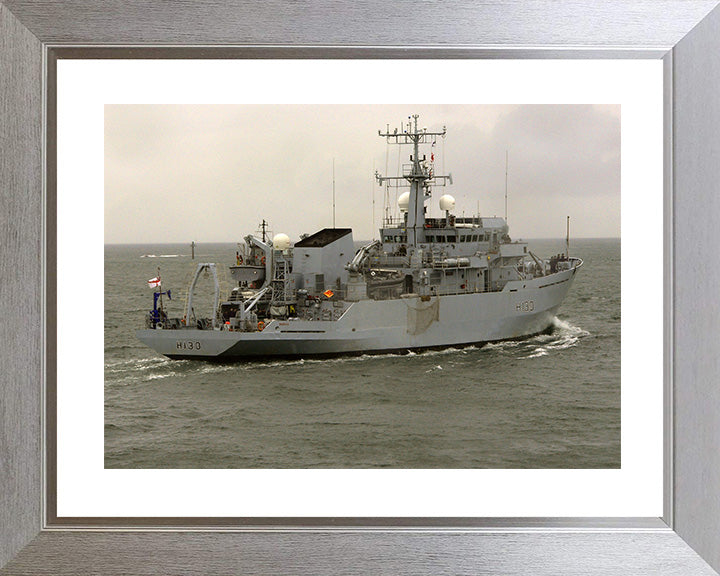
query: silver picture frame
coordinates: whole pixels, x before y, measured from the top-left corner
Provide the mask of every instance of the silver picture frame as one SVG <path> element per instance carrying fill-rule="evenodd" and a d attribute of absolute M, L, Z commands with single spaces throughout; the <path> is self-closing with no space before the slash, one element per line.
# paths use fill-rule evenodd
<path fill-rule="evenodd" d="M 67 1 L 0 0 L 0 246 L 0 312 L 0 383 L 0 574 L 269 573 L 298 574 L 376 573 L 409 574 L 716 574 L 720 566 L 720 366 L 718 289 L 720 274 L 715 251 L 720 235 L 713 216 L 720 213 L 720 161 L 720 11 L 718 0 L 639 0 L 608 3 L 505 0 L 487 1 L 363 3 L 309 1 L 302 3 L 214 0 L 202 3 L 125 0 Z M 51 382 L 55 365 L 53 276 L 54 196 L 54 67 L 58 58 L 116 58 L 120 57 L 185 58 L 662 58 L 665 72 L 665 306 L 665 375 L 665 498 L 662 518 L 455 518 L 433 519 L 263 518 L 239 523 L 236 519 L 58 519 L 54 499 L 54 458 L 55 410 Z M 416 44 L 400 43 L 402 29 L 412 30 Z"/>

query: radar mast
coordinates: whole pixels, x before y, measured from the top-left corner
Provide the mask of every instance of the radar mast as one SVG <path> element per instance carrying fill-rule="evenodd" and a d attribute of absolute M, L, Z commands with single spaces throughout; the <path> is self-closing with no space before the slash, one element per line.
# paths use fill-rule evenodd
<path fill-rule="evenodd" d="M 424 128 L 418 129 L 418 113 L 408 117 L 408 122 L 391 132 L 388 125 L 386 132 L 378 131 L 379 136 L 386 138 L 388 144 L 413 146 L 413 152 L 410 157 L 411 164 L 402 167 L 403 175 L 394 177 L 384 176 L 376 172 L 376 179 L 380 185 L 387 182 L 389 186 L 400 188 L 409 186 L 409 200 L 405 224 L 407 231 L 408 246 L 412 248 L 425 241 L 425 201 L 431 197 L 431 186 L 445 186 L 447 181 L 452 184 L 452 175 L 438 175 L 434 173 L 434 150 L 431 154 L 431 160 L 429 164 L 425 155 L 420 158 L 420 145 L 434 145 L 438 136 L 444 138 L 446 134 L 445 126 L 441 132 L 432 132 Z"/>

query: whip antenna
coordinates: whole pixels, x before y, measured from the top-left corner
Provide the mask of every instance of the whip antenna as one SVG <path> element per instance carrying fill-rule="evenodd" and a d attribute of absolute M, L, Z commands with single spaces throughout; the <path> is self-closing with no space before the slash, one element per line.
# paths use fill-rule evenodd
<path fill-rule="evenodd" d="M 507 210 L 508 204 L 508 150 L 506 150 L 506 160 L 505 183 L 505 219 L 507 225 L 508 212 L 508 208 Z"/>
<path fill-rule="evenodd" d="M 570 258 L 569 257 L 569 227 L 570 217 L 568 214 L 567 218 L 566 231 L 566 257 Z"/>

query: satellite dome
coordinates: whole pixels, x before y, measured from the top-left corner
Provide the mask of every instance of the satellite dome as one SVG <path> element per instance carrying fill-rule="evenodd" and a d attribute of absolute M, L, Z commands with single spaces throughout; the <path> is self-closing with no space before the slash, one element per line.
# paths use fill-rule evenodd
<path fill-rule="evenodd" d="M 442 196 L 439 200 L 440 209 L 444 211 L 450 211 L 454 209 L 455 205 L 455 198 L 452 196 L 447 194 Z"/>
<path fill-rule="evenodd" d="M 286 234 L 280 233 L 273 237 L 272 243 L 275 250 L 287 250 L 290 246 L 290 238 Z"/>
<path fill-rule="evenodd" d="M 401 212 L 406 212 L 408 211 L 410 192 L 405 192 L 398 197 L 398 207 Z"/>

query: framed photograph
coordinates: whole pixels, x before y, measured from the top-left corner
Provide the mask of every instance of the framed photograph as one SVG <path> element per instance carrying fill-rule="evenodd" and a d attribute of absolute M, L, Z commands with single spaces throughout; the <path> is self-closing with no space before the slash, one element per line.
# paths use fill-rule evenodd
<path fill-rule="evenodd" d="M 58 434 L 57 521 L 97 517 L 168 517 L 164 522 L 184 523 L 187 515 L 236 517 L 241 524 L 259 517 L 439 517 L 580 516 L 655 517 L 662 515 L 662 324 L 649 310 L 662 307 L 662 257 L 645 253 L 647 242 L 662 244 L 662 62 L 405 60 L 202 61 L 57 61 L 58 149 L 65 165 L 58 183 L 58 339 L 62 361 L 57 371 Z M 637 292 L 626 289 L 621 335 L 621 274 L 629 286 L 636 284 L 632 269 L 620 269 L 621 186 L 646 192 L 642 203 L 623 195 L 623 261 L 643 260 L 656 279 L 636 304 Z M 418 157 L 418 177 L 428 182 L 421 225 L 413 224 L 402 203 L 410 157 Z M 390 83 L 406 74 L 450 78 L 421 91 L 429 103 L 409 105 L 417 91 L 399 86 L 392 97 L 375 87 L 378 76 Z M 85 273 L 105 277 L 104 296 L 77 291 L 72 262 L 83 252 Z M 198 482 L 215 485 L 215 504 L 203 511 L 202 498 L 178 500 Z M 73 323 L 74 309 L 105 309 L 104 326 Z M 621 339 L 626 349 L 623 378 L 647 383 L 621 401 Z M 92 498 L 96 486 L 109 489 L 119 480 L 131 500 Z M 103 356 L 71 344 L 85 338 L 105 343 Z M 104 169 L 88 170 L 87 159 L 104 147 Z M 301 84 L 293 78 L 335 78 L 335 85 Z M 423 141 L 398 151 L 398 132 Z M 92 376 L 79 381 L 68 367 L 82 364 Z M 256 496 L 251 500 L 235 497 L 234 485 L 243 485 Z M 379 130 L 387 117 L 401 119 L 404 127 Z M 290 484 L 303 491 L 302 501 L 277 487 Z M 256 234 L 239 243 L 230 241 L 240 228 Z M 437 484 L 455 486 L 453 497 L 435 492 Z M 568 238 L 568 210 L 580 238 Z M 629 223 L 645 219 L 641 236 Z M 590 489 L 597 497 L 578 507 Z M 104 379 L 104 398 L 93 383 Z M 197 242 L 181 242 L 191 229 Z M 92 192 L 104 186 L 104 202 Z"/>
<path fill-rule="evenodd" d="M 176 12 L 177 31 L 154 30 L 134 7 L 97 16 L 75 6 L 55 20 L 24 2 L 5 2 L 0 11 L 9 82 L 2 87 L 4 141 L 10 142 L 3 171 L 5 245 L 11 247 L 3 271 L 7 386 L 3 386 L 2 495 L 1 572 L 118 572 L 155 571 L 336 573 L 352 565 L 354 571 L 522 573 L 530 561 L 540 573 L 716 573 L 720 504 L 712 496 L 720 485 L 714 364 L 714 306 L 698 304 L 711 297 L 716 273 L 696 247 L 715 245 L 713 185 L 718 168 L 710 161 L 720 114 L 713 96 L 720 81 L 712 56 L 720 20 L 716 2 L 670 3 L 664 9 L 627 3 L 602 14 L 585 5 L 583 25 L 568 26 L 561 45 L 542 29 L 527 29 L 521 22 L 559 18 L 566 9 L 550 4 L 542 17 L 513 2 L 453 8 L 454 29 L 446 31 L 427 6 L 406 15 L 430 41 L 391 49 L 389 22 L 362 38 L 336 18 L 357 8 L 311 15 L 292 42 L 277 42 L 284 18 L 254 29 L 251 16 L 237 31 L 226 25 L 245 11 L 232 5 Z M 575 248 L 618 268 L 606 275 L 622 279 L 622 328 L 618 301 L 591 304 L 606 321 L 599 334 L 623 329 L 585 360 L 576 355 L 585 328 L 566 317 L 553 333 L 496 353 L 499 359 L 537 374 L 562 362 L 551 355 L 569 350 L 587 380 L 609 382 L 603 441 L 580 434 L 590 421 L 566 410 L 579 431 L 553 430 L 544 450 L 525 448 L 537 426 L 509 441 L 514 447 L 481 453 L 462 440 L 462 410 L 450 411 L 455 427 L 430 431 L 420 452 L 380 427 L 376 442 L 343 441 L 339 434 L 287 433 L 288 416 L 247 425 L 245 452 L 229 448 L 237 428 L 181 431 L 141 399 L 182 410 L 215 410 L 215 420 L 234 417 L 203 399 L 219 393 L 232 365 L 184 360 L 216 345 L 219 337 L 257 339 L 266 331 L 313 327 L 348 302 L 419 301 L 404 317 L 420 357 L 381 356 L 332 367 L 278 362 L 259 366 L 245 380 L 290 379 L 276 392 L 296 396 L 322 375 L 347 389 L 381 368 L 427 383 L 427 406 L 438 406 L 432 383 L 460 382 L 487 350 L 477 346 L 444 354 L 445 342 L 433 342 L 433 298 L 469 296 L 575 272 Z M 229 257 L 238 295 L 211 309 L 243 304 L 241 311 L 205 318 L 189 305 L 174 310 L 168 282 L 196 255 Z M 537 199 L 522 187 L 528 162 L 557 175 L 557 186 L 578 191 L 583 158 L 602 162 L 582 192 L 568 193 L 565 207 L 544 190 Z M 568 238 L 532 260 L 506 251 L 529 246 L 521 237 L 563 236 L 570 215 L 579 237 L 622 236 L 622 246 Z M 290 299 L 262 302 L 263 285 L 244 276 L 268 263 L 291 266 L 272 281 L 295 282 Z M 477 182 L 473 146 L 482 157 L 489 205 L 442 188 L 445 177 Z M 441 278 L 394 278 L 395 259 L 439 258 Z M 142 352 L 125 324 L 129 303 L 112 304 L 127 292 L 149 311 Z M 511 43 L 494 23 L 479 31 L 467 23 L 514 7 L 520 11 Z M 396 160 L 355 135 L 379 130 L 379 145 L 417 141 L 428 148 Z M 554 134 L 568 152 L 553 159 L 527 137 L 533 130 Z M 395 183 L 410 182 L 410 200 L 425 192 L 427 210 L 410 211 Z M 407 420 L 389 399 L 401 428 L 434 420 L 416 406 Z M 428 79 L 419 93 L 387 80 L 408 74 Z M 473 231 L 486 232 L 510 222 L 512 238 L 472 238 Z M 308 202 L 275 191 L 290 174 Z M 329 254 L 345 240 L 343 217 L 359 232 L 340 256 Z M 323 280 L 294 256 L 323 260 Z M 281 229 L 267 230 L 265 209 L 278 213 Z M 190 262 L 200 282 L 217 267 Z M 465 394 L 468 414 L 490 400 Z M 578 404 L 566 392 L 544 409 Z M 535 312 L 535 296 L 520 301 L 518 314 Z M 339 429 L 368 437 L 368 427 L 351 428 L 340 416 Z M 240 177 L 223 171 L 229 162 L 246 162 Z M 504 267 L 474 261 L 497 251 Z M 569 145 L 563 131 L 590 136 Z M 127 23 L 128 36 L 119 36 L 113 17 Z M 478 117 L 495 128 L 479 138 Z M 215 226 L 195 226 L 203 209 Z M 178 250 L 152 245 L 172 236 Z M 510 372 L 541 388 L 546 380 Z M 229 212 L 232 235 L 218 235 Z M 154 22 L 167 17 L 166 7 L 156 4 Z M 213 178 L 192 180 L 213 163 Z M 336 279 L 328 258 L 343 260 Z M 636 11 L 653 24 L 638 29 Z M 12 324 L 32 326 L 22 339 Z M 156 339 L 173 336 L 170 353 Z M 340 136 L 351 134 L 355 146 L 343 147 Z M 178 360 L 156 360 L 151 348 Z M 327 47 L 326 29 L 340 35 Z M 228 198 L 242 185 L 241 203 Z M 136 398 L 120 393 L 129 381 Z M 432 435 L 446 448 L 432 450 Z"/>

